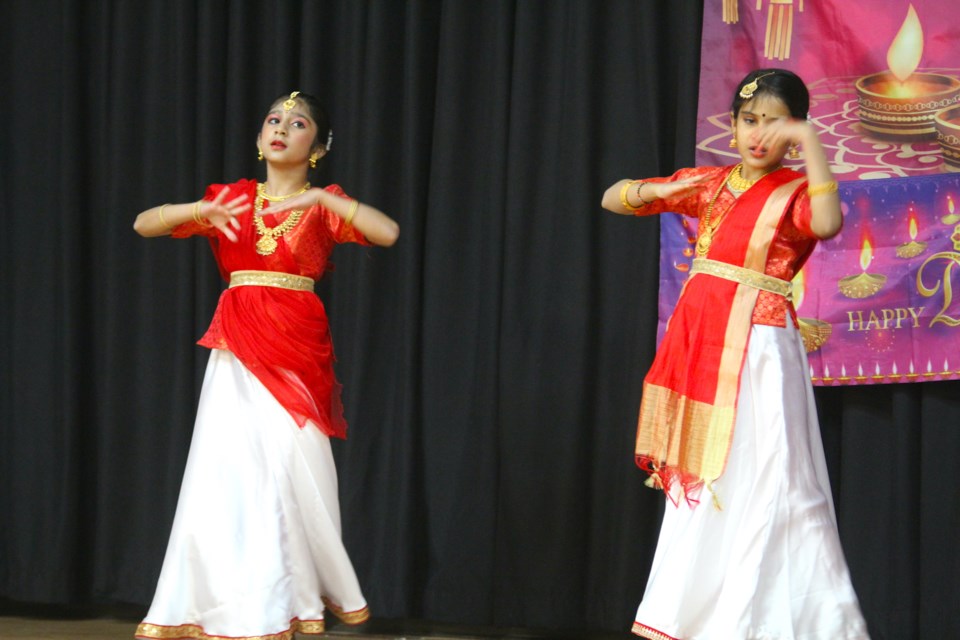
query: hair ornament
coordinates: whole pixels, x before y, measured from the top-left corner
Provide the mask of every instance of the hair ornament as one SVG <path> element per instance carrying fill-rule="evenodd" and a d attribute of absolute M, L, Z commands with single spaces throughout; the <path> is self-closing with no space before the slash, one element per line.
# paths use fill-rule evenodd
<path fill-rule="evenodd" d="M 740 98 L 750 100 L 759 87 L 759 80 L 770 75 L 772 75 L 776 72 L 771 71 L 771 72 L 756 76 L 751 82 L 743 86 L 739 93 Z"/>
<path fill-rule="evenodd" d="M 300 93 L 299 91 L 295 91 L 291 93 L 289 98 L 283 102 L 283 108 L 286 113 L 293 109 L 296 103 L 296 98 Z"/>
<path fill-rule="evenodd" d="M 327 151 L 330 151 L 332 144 L 333 138 L 333 134 L 332 129 L 328 129 L 328 135 L 325 147 Z"/>

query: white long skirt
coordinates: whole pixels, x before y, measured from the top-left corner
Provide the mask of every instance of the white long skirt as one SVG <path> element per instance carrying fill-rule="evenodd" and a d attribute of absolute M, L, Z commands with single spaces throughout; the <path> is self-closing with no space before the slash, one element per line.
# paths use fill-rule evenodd
<path fill-rule="evenodd" d="M 678 507 L 668 500 L 649 580 L 632 629 L 636 635 L 656 640 L 859 640 L 869 638 L 840 544 L 806 355 L 797 329 L 789 327 L 753 326 L 742 376 L 733 442 L 725 472 L 713 485 L 723 511 L 716 510 L 705 492 L 703 502 L 692 510 L 683 500 Z"/>
<path fill-rule="evenodd" d="M 328 437 L 310 422 L 302 430 L 268 390 L 229 351 L 213 350 L 206 370 L 194 432 L 170 539 L 153 603 L 136 636 L 143 638 L 231 638 L 289 640 L 295 633 L 318 634 L 323 632 L 325 605 L 350 622 L 361 622 L 369 616 L 367 605 L 342 541 L 336 471 Z"/>

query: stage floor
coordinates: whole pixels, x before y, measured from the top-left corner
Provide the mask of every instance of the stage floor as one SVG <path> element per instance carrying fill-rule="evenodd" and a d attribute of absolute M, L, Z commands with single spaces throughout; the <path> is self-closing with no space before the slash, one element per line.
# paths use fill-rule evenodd
<path fill-rule="evenodd" d="M 355 629 L 333 621 L 323 638 L 350 640 L 486 640 L 493 638 L 523 640 L 550 639 L 581 640 L 619 640 L 635 637 L 626 632 L 622 634 L 597 634 L 546 632 L 523 630 L 461 629 L 446 625 L 401 621 L 387 621 L 373 620 Z M 137 621 L 109 619 L 82 620 L 54 619 L 39 619 L 20 617 L 0 617 L 0 638 L 7 640 L 132 640 Z M 303 638 L 316 636 L 297 636 Z"/>

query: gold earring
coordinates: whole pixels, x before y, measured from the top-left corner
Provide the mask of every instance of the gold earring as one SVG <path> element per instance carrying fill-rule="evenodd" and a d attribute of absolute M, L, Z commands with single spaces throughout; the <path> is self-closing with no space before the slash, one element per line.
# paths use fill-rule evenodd
<path fill-rule="evenodd" d="M 791 146 L 789 149 L 788 155 L 790 159 L 798 159 L 800 156 L 798 146 Z"/>
<path fill-rule="evenodd" d="M 735 137 L 731 139 L 729 145 L 730 148 L 737 148 L 737 142 Z"/>
<path fill-rule="evenodd" d="M 315 153 L 310 156 L 309 161 L 309 165 L 311 169 L 315 169 L 317 165 L 318 155 Z"/>
<path fill-rule="evenodd" d="M 264 158 L 262 151 L 263 150 L 258 148 L 258 155 L 257 157 L 258 161 L 262 161 Z"/>

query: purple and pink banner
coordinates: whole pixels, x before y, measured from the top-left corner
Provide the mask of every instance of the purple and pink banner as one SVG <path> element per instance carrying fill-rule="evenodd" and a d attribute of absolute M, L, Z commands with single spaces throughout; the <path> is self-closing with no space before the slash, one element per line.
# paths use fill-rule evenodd
<path fill-rule="evenodd" d="M 810 121 L 817 127 L 839 184 L 845 219 L 843 231 L 835 238 L 821 243 L 795 282 L 795 299 L 815 385 L 871 384 L 960 378 L 960 300 L 953 300 L 960 272 L 960 16 L 951 0 L 855 3 L 844 0 L 707 0 L 705 4 L 697 136 L 697 165 L 729 165 L 740 158 L 729 148 L 731 91 L 749 70 L 764 67 L 790 68 L 804 79 L 811 92 Z M 660 319 L 662 332 L 690 266 L 695 222 L 666 214 L 661 225 L 661 274 Z M 802 168 L 802 159 L 789 163 Z"/>

